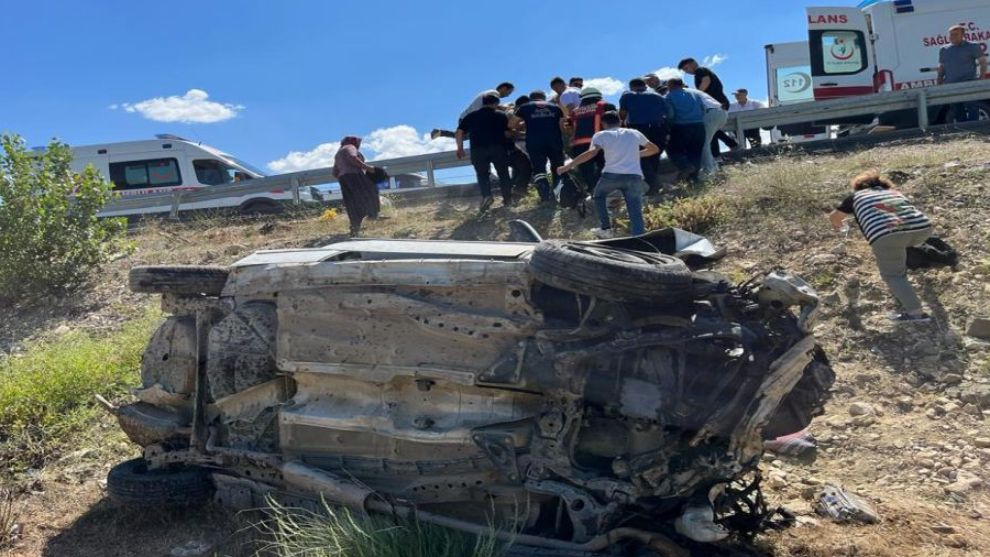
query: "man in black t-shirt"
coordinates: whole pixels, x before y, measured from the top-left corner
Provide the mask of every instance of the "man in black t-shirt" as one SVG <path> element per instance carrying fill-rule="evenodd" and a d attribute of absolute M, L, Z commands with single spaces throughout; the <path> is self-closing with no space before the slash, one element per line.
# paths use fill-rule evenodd
<path fill-rule="evenodd" d="M 546 94 L 542 91 L 533 91 L 529 96 L 529 102 L 517 108 L 510 125 L 514 130 L 524 125 L 526 132 L 526 150 L 530 158 L 537 188 L 542 201 L 546 202 L 553 201 L 552 188 L 556 185 L 557 179 L 556 169 L 564 164 L 563 140 L 562 135 L 564 112 L 560 107 L 546 100 Z M 547 165 L 549 161 L 551 180 L 547 181 Z M 569 182 L 571 177 L 564 175 L 562 179 Z"/>
<path fill-rule="evenodd" d="M 508 116 L 504 112 L 496 110 L 500 98 L 496 95 L 485 95 L 482 100 L 482 108 L 465 116 L 459 124 L 455 136 L 457 144 L 457 157 L 461 159 L 466 156 L 463 144 L 466 133 L 470 135 L 471 149 L 471 161 L 476 173 L 478 184 L 483 197 L 480 211 L 485 211 L 492 206 L 493 200 L 490 179 L 490 166 L 494 165 L 498 177 L 504 207 L 512 204 L 512 186 L 508 166 L 508 158 L 506 146 L 509 128 Z"/>
<path fill-rule="evenodd" d="M 695 88 L 706 93 L 722 104 L 723 110 L 729 110 L 730 102 L 725 94 L 723 85 L 717 74 L 707 67 L 700 67 L 696 60 L 692 58 L 685 58 L 679 62 L 678 69 L 694 77 Z M 717 158 L 721 152 L 717 142 L 721 141 L 731 149 L 738 149 L 739 143 L 722 130 L 718 130 L 712 140 L 711 145 L 712 155 Z"/>

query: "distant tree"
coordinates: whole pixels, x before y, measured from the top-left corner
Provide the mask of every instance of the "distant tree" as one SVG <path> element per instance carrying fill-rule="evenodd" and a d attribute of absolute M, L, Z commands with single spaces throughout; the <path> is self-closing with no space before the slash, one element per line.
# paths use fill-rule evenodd
<path fill-rule="evenodd" d="M 3 134 L 0 138 L 0 273 L 0 303 L 8 303 L 51 294 L 59 295 L 79 286 L 113 253 L 121 249 L 126 223 L 123 219 L 98 219 L 97 214 L 112 197 L 112 185 L 104 181 L 96 170 L 90 165 L 81 173 L 74 173 L 69 166 L 73 156 L 68 146 L 53 139 L 44 152 L 29 152 L 20 136 Z"/>

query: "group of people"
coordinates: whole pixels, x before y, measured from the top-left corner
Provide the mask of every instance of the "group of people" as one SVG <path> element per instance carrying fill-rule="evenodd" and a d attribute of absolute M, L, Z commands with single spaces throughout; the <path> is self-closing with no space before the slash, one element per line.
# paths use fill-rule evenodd
<path fill-rule="evenodd" d="M 460 115 L 456 136 L 458 157 L 465 158 L 464 140 L 471 139 L 470 155 L 482 196 L 481 211 L 487 211 L 494 203 L 490 169 L 494 166 L 504 206 L 512 206 L 515 196 L 533 182 L 543 202 L 570 205 L 565 199 L 582 200 L 592 191 L 601 226 L 595 233 L 603 238 L 613 234 L 606 198 L 615 191 L 621 192 L 626 202 L 633 234 L 642 233 L 642 197 L 661 192 L 660 167 L 661 154 L 665 151 L 678 172 L 676 180 L 697 183 L 718 171 L 719 142 L 734 150 L 749 141 L 751 147 L 761 145 L 758 129 L 737 140 L 722 130 L 731 112 L 764 108 L 763 104 L 750 100 L 745 89 L 735 91 L 736 102 L 730 104 L 719 76 L 690 57 L 679 62 L 679 70 L 694 77 L 694 88 L 688 88 L 681 78 L 662 80 L 655 73 L 631 79 L 617 106 L 605 100 L 600 89 L 584 86 L 582 78 L 553 78 L 549 84 L 552 96 L 539 89 L 503 105 L 516 88 L 509 82 L 500 83 L 496 88 L 480 92 Z M 564 165 L 568 154 L 573 160 Z"/>

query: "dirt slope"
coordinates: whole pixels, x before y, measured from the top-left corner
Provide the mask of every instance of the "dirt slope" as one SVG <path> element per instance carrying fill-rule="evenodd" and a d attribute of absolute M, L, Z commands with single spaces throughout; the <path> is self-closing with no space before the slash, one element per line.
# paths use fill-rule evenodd
<path fill-rule="evenodd" d="M 768 456 L 765 465 L 769 495 L 799 513 L 801 526 L 760 539 L 759 550 L 768 555 L 823 556 L 990 555 L 990 346 L 965 334 L 967 324 L 976 316 L 990 316 L 990 150 L 986 142 L 973 139 L 940 143 L 926 142 L 878 148 L 850 155 L 770 160 L 733 166 L 709 195 L 718 196 L 728 212 L 708 235 L 731 253 L 718 269 L 740 280 L 780 266 L 796 271 L 815 285 L 827 302 L 816 330 L 839 375 L 829 412 L 810 428 L 822 445 L 818 460 L 810 466 Z M 215 509 L 173 514 L 135 513 L 112 508 L 103 498 L 103 479 L 109 466 L 133 453 L 108 420 L 97 435 L 87 435 L 78 449 L 16 483 L 21 488 L 17 506 L 24 532 L 9 555 L 166 555 L 174 546 L 193 539 L 214 544 L 219 554 L 237 554 L 242 520 Z M 154 300 L 126 292 L 126 270 L 133 265 L 153 263 L 227 264 L 257 249 L 320 245 L 343 238 L 347 227 L 343 216 L 329 222 L 311 217 L 224 225 L 206 220 L 182 225 L 152 224 L 135 233 L 136 252 L 111 264 L 91 288 L 66 301 L 12 310 L 13 318 L 0 323 L 0 350 L 16 350 L 21 341 L 74 327 L 109 331 Z M 935 319 L 930 325 L 895 329 L 883 317 L 893 306 L 877 274 L 868 246 L 855 232 L 847 236 L 830 231 L 823 213 L 841 199 L 849 176 L 871 167 L 894 172 L 904 191 L 935 219 L 938 231 L 965 255 L 960 271 L 931 271 L 914 275 L 914 281 Z M 396 208 L 389 218 L 367 226 L 368 236 L 474 239 L 506 238 L 508 219 L 525 218 L 547 237 L 588 237 L 594 220 L 539 209 L 533 202 L 477 217 L 473 200 L 454 200 L 437 204 Z M 876 526 L 833 525 L 811 513 L 810 498 L 824 482 L 843 485 L 873 501 L 884 520 Z"/>

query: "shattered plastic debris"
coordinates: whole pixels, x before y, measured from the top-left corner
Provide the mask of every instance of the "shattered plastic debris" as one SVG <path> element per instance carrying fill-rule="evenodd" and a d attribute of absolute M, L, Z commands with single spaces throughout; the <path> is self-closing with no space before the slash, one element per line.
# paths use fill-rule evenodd
<path fill-rule="evenodd" d="M 830 518 L 834 521 L 840 523 L 856 523 L 873 524 L 878 523 L 880 519 L 878 514 L 870 504 L 860 497 L 834 486 L 826 486 L 817 501 L 816 510 L 819 514 Z"/>

